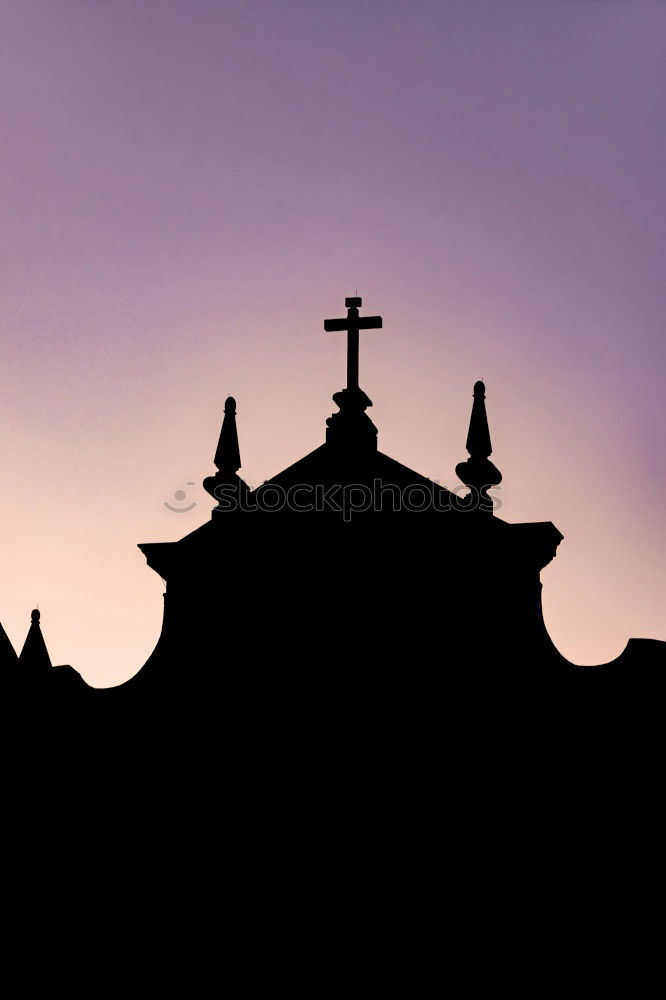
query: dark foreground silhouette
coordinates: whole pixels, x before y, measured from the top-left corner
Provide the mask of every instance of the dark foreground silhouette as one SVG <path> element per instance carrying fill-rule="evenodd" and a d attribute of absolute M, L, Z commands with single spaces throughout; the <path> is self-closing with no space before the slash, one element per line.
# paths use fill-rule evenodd
<path fill-rule="evenodd" d="M 174 734 L 190 732 L 207 716 L 226 732 L 279 731 L 284 742 L 290 727 L 316 732 L 323 724 L 341 740 L 371 738 L 379 732 L 435 732 L 457 698 L 508 697 L 556 690 L 560 675 L 587 674 L 572 686 L 608 684 L 613 676 L 622 675 L 622 687 L 649 693 L 664 685 L 666 642 L 632 639 L 616 661 L 596 667 L 576 667 L 563 657 L 550 640 L 542 617 L 540 573 L 555 556 L 563 536 L 551 522 L 511 524 L 494 515 L 491 491 L 503 478 L 492 462 L 483 382 L 475 383 L 466 459 L 455 470 L 469 491 L 461 498 L 378 451 L 377 432 L 366 411 L 373 404 L 358 384 L 358 330 L 382 326 L 380 317 L 359 318 L 360 299 L 347 299 L 347 318 L 325 322 L 326 329 L 348 332 L 348 385 L 333 397 L 339 411 L 327 420 L 326 443 L 253 491 L 241 480 L 235 399 L 227 398 L 215 461 L 217 472 L 203 483 L 217 503 L 209 521 L 178 542 L 140 544 L 149 566 L 166 581 L 163 628 L 152 656 L 131 680 L 113 689 L 91 689 L 70 666 L 51 667 L 35 611 L 26 644 L 18 661 L 4 632 L 0 631 L 0 651 L 12 701 L 87 720 L 139 719 L 142 725 L 171 725 Z"/>

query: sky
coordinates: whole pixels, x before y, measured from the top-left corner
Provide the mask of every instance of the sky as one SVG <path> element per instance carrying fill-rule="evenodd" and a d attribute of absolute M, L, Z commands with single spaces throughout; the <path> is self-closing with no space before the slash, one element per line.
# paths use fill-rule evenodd
<path fill-rule="evenodd" d="M 177 540 L 208 519 L 213 502 L 200 485 L 210 473 L 226 395 L 237 398 L 243 477 L 254 487 L 319 445 L 345 375 L 345 337 L 323 332 L 323 318 L 342 315 L 345 296 L 359 292 L 364 312 L 382 314 L 385 328 L 362 334 L 360 372 L 383 453 L 452 488 L 463 459 L 474 381 L 485 380 L 494 462 L 503 473 L 500 516 L 510 521 L 552 521 L 564 536 L 555 559 L 542 573 L 545 620 L 558 649 L 577 663 L 601 663 L 619 654 L 630 636 L 666 639 L 664 532 L 664 436 L 666 177 L 666 4 L 661 0 L 347 0 L 0 0 L 0 418 L 2 554 L 0 620 L 19 652 L 37 605 L 53 663 L 71 663 L 92 685 L 110 685 L 134 675 L 152 651 L 161 628 L 163 584 L 136 546 L 140 542 Z M 248 551 L 258 577 L 276 570 Z"/>

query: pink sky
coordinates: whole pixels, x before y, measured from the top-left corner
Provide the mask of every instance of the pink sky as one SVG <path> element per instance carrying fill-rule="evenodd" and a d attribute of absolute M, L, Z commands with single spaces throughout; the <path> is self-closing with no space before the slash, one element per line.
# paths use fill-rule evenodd
<path fill-rule="evenodd" d="M 629 636 L 666 638 L 664 607 L 664 322 L 666 7 L 661 0 L 418 0 L 228 2 L 224 0 L 3 0 L 0 42 L 1 224 L 0 313 L 4 571 L 0 585 L 0 619 L 18 649 L 27 633 L 31 608 L 38 604 L 52 661 L 72 663 L 94 685 L 124 680 L 142 665 L 160 633 L 163 585 L 136 548 L 137 542 L 177 540 L 208 517 L 212 503 L 199 484 L 211 472 L 225 395 L 236 396 L 244 477 L 254 486 L 321 443 L 333 393 L 344 384 L 344 336 L 322 333 L 323 317 L 341 315 L 344 297 L 359 289 L 365 311 L 384 315 L 384 329 L 361 336 L 361 384 L 373 400 L 380 449 L 416 470 L 453 487 L 464 448 L 474 380 L 485 380 L 495 463 L 503 472 L 501 516 L 511 521 L 552 520 L 565 536 L 556 559 L 543 573 L 546 624 L 563 654 L 578 662 L 601 662 L 618 654 Z M 178 488 L 196 505 L 188 514 L 167 511 Z M 278 571 L 250 551 L 258 576 Z"/>

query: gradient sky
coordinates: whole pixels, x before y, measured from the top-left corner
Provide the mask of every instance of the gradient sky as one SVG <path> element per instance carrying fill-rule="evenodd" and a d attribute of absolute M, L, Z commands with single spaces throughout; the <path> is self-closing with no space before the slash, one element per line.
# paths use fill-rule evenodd
<path fill-rule="evenodd" d="M 0 619 L 19 650 L 37 603 L 53 663 L 71 663 L 93 684 L 110 684 L 137 672 L 160 634 L 163 585 L 135 545 L 139 542 L 177 540 L 208 518 L 212 503 L 199 485 L 212 465 L 225 395 L 236 396 L 244 477 L 254 487 L 322 442 L 332 394 L 344 384 L 344 336 L 322 333 L 323 318 L 342 314 L 344 296 L 359 291 L 366 311 L 384 315 L 384 329 L 361 337 L 361 384 L 373 400 L 381 450 L 418 471 L 453 487 L 464 447 L 475 379 L 485 379 L 495 463 L 503 472 L 501 516 L 511 521 L 552 520 L 565 536 L 555 560 L 542 574 L 546 623 L 561 652 L 577 662 L 601 662 L 619 654 L 629 636 L 665 638 L 664 437 L 666 177 L 666 3 L 659 0 L 259 0 L 0 0 L 0 233 L 0 390 L 4 572 L 0 584 Z M 257 575 L 280 573 L 251 551 Z M 196 507 L 174 514 L 163 503 Z"/>

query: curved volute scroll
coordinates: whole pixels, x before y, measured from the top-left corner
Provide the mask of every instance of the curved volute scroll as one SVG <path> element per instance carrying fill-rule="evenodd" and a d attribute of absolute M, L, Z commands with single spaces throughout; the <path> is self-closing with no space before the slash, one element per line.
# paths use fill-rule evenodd
<path fill-rule="evenodd" d="M 470 458 L 456 466 L 456 474 L 465 485 L 476 491 L 478 498 L 478 509 L 488 513 L 493 512 L 493 503 L 488 493 L 489 488 L 502 482 L 502 474 L 489 459 L 492 449 L 485 404 L 485 384 L 481 381 L 477 381 L 474 386 L 474 395 L 472 411 L 466 445 Z"/>
<path fill-rule="evenodd" d="M 236 474 L 241 466 L 241 461 L 236 422 L 236 400 L 230 396 L 225 400 L 224 416 L 214 460 L 217 471 L 216 475 L 204 478 L 203 485 L 207 492 L 218 501 L 218 509 L 230 509 L 233 505 L 234 496 L 240 493 L 248 492 L 248 485 Z M 230 502 L 230 508 L 220 502 L 225 498 Z"/>

